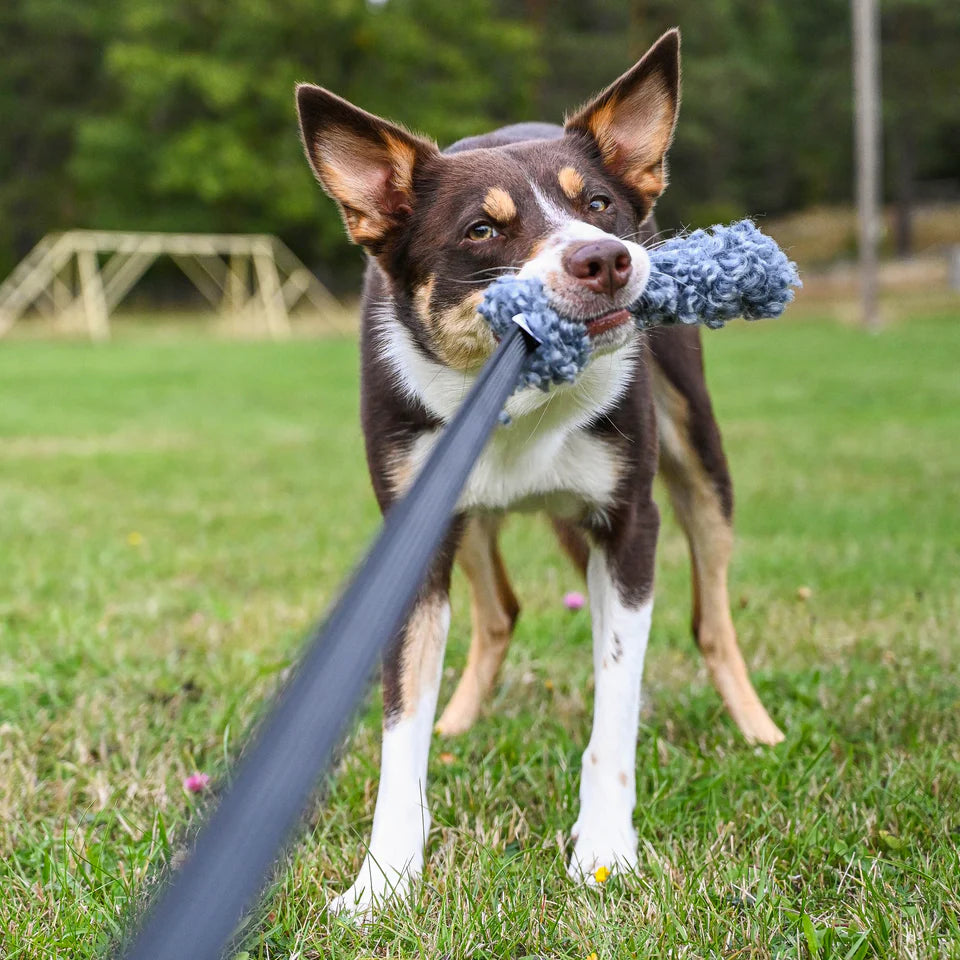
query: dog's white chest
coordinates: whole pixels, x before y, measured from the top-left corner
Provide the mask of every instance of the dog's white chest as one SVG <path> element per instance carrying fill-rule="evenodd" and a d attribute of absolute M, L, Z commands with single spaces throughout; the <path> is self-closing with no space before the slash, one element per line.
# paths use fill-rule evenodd
<path fill-rule="evenodd" d="M 578 502 L 601 508 L 610 502 L 620 474 L 617 459 L 608 445 L 579 428 L 567 432 L 559 429 L 531 432 L 526 422 L 499 428 L 475 466 L 460 501 L 460 507 L 471 509 L 539 508 L 545 506 L 561 514 L 576 509 Z"/>
<path fill-rule="evenodd" d="M 611 408 L 629 384 L 635 361 L 635 344 L 629 344 L 614 352 L 594 358 L 575 383 L 556 387 L 547 394 L 531 388 L 513 395 L 505 405 L 512 423 L 498 426 L 474 467 L 459 503 L 465 509 L 547 508 L 562 513 L 584 506 L 601 509 L 610 503 L 622 471 L 614 445 L 590 433 L 585 425 Z M 402 326 L 394 320 L 382 342 L 405 391 L 419 399 L 435 415 L 447 421 L 459 407 L 474 378 L 424 358 L 410 342 Z M 400 471 L 408 484 L 422 467 L 440 434 L 436 430 L 417 437 Z"/>

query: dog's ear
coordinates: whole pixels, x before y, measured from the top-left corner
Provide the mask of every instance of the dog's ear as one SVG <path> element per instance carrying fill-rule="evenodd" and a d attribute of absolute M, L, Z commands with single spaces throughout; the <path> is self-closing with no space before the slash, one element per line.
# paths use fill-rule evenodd
<path fill-rule="evenodd" d="M 648 51 L 639 62 L 595 98 L 566 120 L 567 132 L 587 134 L 595 142 L 606 166 L 640 196 L 645 205 L 651 205 L 663 191 L 667 183 L 666 154 L 671 142 L 679 108 L 680 86 L 680 32 L 675 28 L 664 34 Z"/>
<path fill-rule="evenodd" d="M 308 159 L 322 186 L 339 204 L 348 233 L 353 241 L 376 251 L 394 228 L 400 225 L 412 212 L 415 202 L 413 183 L 415 166 L 428 158 L 440 154 L 435 144 L 371 114 L 322 88 L 301 83 L 296 90 L 297 103 L 301 132 Z"/>

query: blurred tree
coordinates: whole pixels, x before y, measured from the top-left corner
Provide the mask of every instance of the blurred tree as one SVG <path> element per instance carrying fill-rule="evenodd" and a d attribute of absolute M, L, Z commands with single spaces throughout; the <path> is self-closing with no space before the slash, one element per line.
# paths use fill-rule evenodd
<path fill-rule="evenodd" d="M 956 180 L 960 174 L 960 99 L 960 7 L 939 0 L 884 0 L 881 7 L 883 95 L 887 146 L 887 180 L 896 203 L 895 244 L 898 255 L 908 255 L 913 249 L 912 218 L 918 180 Z"/>
<path fill-rule="evenodd" d="M 80 214 L 75 187 L 64 166 L 71 152 L 78 117 L 102 102 L 105 84 L 100 67 L 100 48 L 106 35 L 109 0 L 89 0 L 83 5 L 65 5 L 55 0 L 6 0 L 0 7 L 0 150 L 0 279 L 44 233 L 61 227 L 75 225 Z"/>
<path fill-rule="evenodd" d="M 663 225 L 697 224 L 749 213 L 775 213 L 812 203 L 849 198 L 851 179 L 849 33 L 849 0 L 822 0 L 817 4 L 772 4 L 764 0 L 716 0 L 708 5 L 688 0 L 563 0 L 547 5 L 538 0 L 507 0 L 505 8 L 537 25 L 549 82 L 539 85 L 537 97 L 540 118 L 555 119 L 626 70 L 663 31 L 679 24 L 683 32 L 684 88 L 680 122 L 671 156 L 671 186 L 658 208 Z"/>
<path fill-rule="evenodd" d="M 294 82 L 306 79 L 323 84 L 374 112 L 380 112 L 446 141 L 508 121 L 529 103 L 537 70 L 535 39 L 528 27 L 496 17 L 491 0 L 398 0 L 376 7 L 344 0 L 322 4 L 308 0 L 176 0 L 160 5 L 151 0 L 120 0 L 116 4 L 117 34 L 106 49 L 106 67 L 113 87 L 110 109 L 84 118 L 77 131 L 77 145 L 70 167 L 93 223 L 120 228 L 280 232 L 297 250 L 307 253 L 333 287 L 355 279 L 361 259 L 346 249 L 336 210 L 314 186 L 298 140 L 293 102 Z"/>
<path fill-rule="evenodd" d="M 749 213 L 763 215 L 849 197 L 851 178 L 849 34 L 849 0 L 823 0 L 816 4 L 774 4 L 761 0 L 718 0 L 710 4 L 640 0 L 643 16 L 634 17 L 634 32 L 650 21 L 647 40 L 679 18 L 683 26 L 683 102 L 676 142 L 671 155 L 671 186 L 660 208 L 663 222 L 696 225 Z"/>
<path fill-rule="evenodd" d="M 442 143 L 507 122 L 532 118 L 556 120 L 627 68 L 663 30 L 680 24 L 684 43 L 684 99 L 672 163 L 672 184 L 658 210 L 663 225 L 696 224 L 746 213 L 774 214 L 826 202 L 850 201 L 852 156 L 849 0 L 796 4 L 750 0 L 466 0 L 328 0 L 169 0 L 161 5 L 152 0 L 4 0 L 0 10 L 0 277 L 45 231 L 68 227 L 279 232 L 334 288 L 354 285 L 362 259 L 348 249 L 334 208 L 313 184 L 298 142 L 291 90 L 296 80 L 316 80 L 369 109 L 430 133 Z M 883 58 L 888 193 L 900 201 L 900 248 L 909 248 L 911 203 L 921 184 L 936 181 L 960 191 L 960 23 L 955 0 L 883 0 Z"/>

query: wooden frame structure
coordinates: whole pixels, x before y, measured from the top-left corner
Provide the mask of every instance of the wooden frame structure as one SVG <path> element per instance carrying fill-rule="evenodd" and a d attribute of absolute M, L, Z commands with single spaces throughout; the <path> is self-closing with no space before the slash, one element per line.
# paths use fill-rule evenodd
<path fill-rule="evenodd" d="M 0 286 L 0 337 L 31 307 L 63 320 L 68 325 L 82 325 L 92 339 L 102 340 L 110 337 L 110 315 L 155 261 L 162 256 L 169 256 L 217 311 L 238 330 L 263 332 L 276 339 L 289 336 L 291 310 L 308 306 L 331 332 L 344 332 L 347 328 L 344 312 L 339 303 L 293 253 L 275 236 L 235 234 L 219 235 L 73 230 L 44 237 Z"/>

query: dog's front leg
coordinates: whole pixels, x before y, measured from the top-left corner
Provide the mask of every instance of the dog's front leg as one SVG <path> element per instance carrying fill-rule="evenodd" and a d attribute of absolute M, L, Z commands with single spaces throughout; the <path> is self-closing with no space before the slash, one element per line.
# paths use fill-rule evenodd
<path fill-rule="evenodd" d="M 423 867 L 425 845 L 431 821 L 426 798 L 427 764 L 450 616 L 447 588 L 427 587 L 416 603 L 403 634 L 386 655 L 383 670 L 384 717 L 380 780 L 370 844 L 354 885 L 328 905 L 331 912 L 363 916 L 393 896 L 402 896 Z"/>
<path fill-rule="evenodd" d="M 652 569 L 659 518 L 656 507 L 652 502 L 632 518 L 631 529 L 599 540 L 590 553 L 587 575 L 592 617 L 595 688 L 592 734 L 582 759 L 579 817 L 572 831 L 574 847 L 569 867 L 571 877 L 593 881 L 599 869 L 633 868 L 637 861 L 637 838 L 632 819 L 636 798 L 635 771 L 642 674 L 652 615 Z"/>

